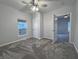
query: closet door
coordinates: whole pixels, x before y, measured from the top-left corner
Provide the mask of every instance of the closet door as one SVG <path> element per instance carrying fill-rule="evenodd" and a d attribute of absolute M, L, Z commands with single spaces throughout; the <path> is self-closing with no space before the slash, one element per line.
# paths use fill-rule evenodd
<path fill-rule="evenodd" d="M 36 12 L 33 17 L 33 37 L 36 38 L 40 39 L 40 13 Z"/>

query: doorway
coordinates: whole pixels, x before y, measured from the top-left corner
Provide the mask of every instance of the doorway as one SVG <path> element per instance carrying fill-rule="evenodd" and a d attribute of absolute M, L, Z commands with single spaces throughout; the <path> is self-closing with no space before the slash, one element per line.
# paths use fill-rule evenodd
<path fill-rule="evenodd" d="M 70 14 L 66 14 L 68 15 L 56 16 L 55 14 L 54 27 L 54 38 L 56 43 L 65 42 L 69 42 L 70 33 L 71 29 L 70 31 L 71 28 L 70 23 Z"/>

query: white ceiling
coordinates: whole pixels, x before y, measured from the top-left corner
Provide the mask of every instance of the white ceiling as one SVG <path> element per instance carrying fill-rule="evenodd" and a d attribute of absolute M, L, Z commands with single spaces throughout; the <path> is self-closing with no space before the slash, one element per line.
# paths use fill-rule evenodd
<path fill-rule="evenodd" d="M 41 0 L 45 2 L 40 2 L 40 4 L 44 3 L 47 4 L 47 7 L 41 7 L 41 5 L 40 5 L 40 10 L 41 12 L 47 12 L 48 11 L 54 10 L 58 8 L 59 8 L 65 5 L 69 6 L 68 5 L 71 5 L 74 4 L 75 0 Z M 4 4 L 9 6 L 13 8 L 15 8 L 17 9 L 25 12 L 27 11 L 30 12 L 29 9 L 27 7 L 25 7 L 25 5 L 23 3 L 21 3 L 21 1 L 25 1 L 29 3 L 31 0 L 0 0 L 0 4 Z M 46 1 L 46 2 L 45 1 Z"/>

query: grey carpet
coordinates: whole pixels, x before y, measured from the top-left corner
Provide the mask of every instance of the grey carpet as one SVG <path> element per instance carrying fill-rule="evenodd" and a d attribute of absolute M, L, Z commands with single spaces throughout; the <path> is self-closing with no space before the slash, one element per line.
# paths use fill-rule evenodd
<path fill-rule="evenodd" d="M 18 42 L 11 44 L 1 47 L 0 48 L 0 59 L 78 59 L 78 56 L 76 55 L 78 55 L 73 45 L 69 43 L 65 42 L 66 43 L 53 43 L 52 45 L 51 40 L 45 39 L 41 39 L 41 40 L 34 38 L 30 38 L 32 39 L 29 39 Z"/>

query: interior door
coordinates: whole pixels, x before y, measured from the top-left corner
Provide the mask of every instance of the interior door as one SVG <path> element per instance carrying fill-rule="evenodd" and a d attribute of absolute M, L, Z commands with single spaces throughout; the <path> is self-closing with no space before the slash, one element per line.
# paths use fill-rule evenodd
<path fill-rule="evenodd" d="M 40 12 L 39 14 L 38 12 L 34 14 L 33 19 L 33 37 L 36 38 L 40 39 Z"/>
<path fill-rule="evenodd" d="M 69 25 L 70 21 L 70 18 L 69 13 L 68 15 L 56 16 L 55 15 L 54 26 L 54 38 L 56 41 L 54 42 L 68 42 L 69 41 L 69 37 L 70 27 L 70 23 Z"/>

